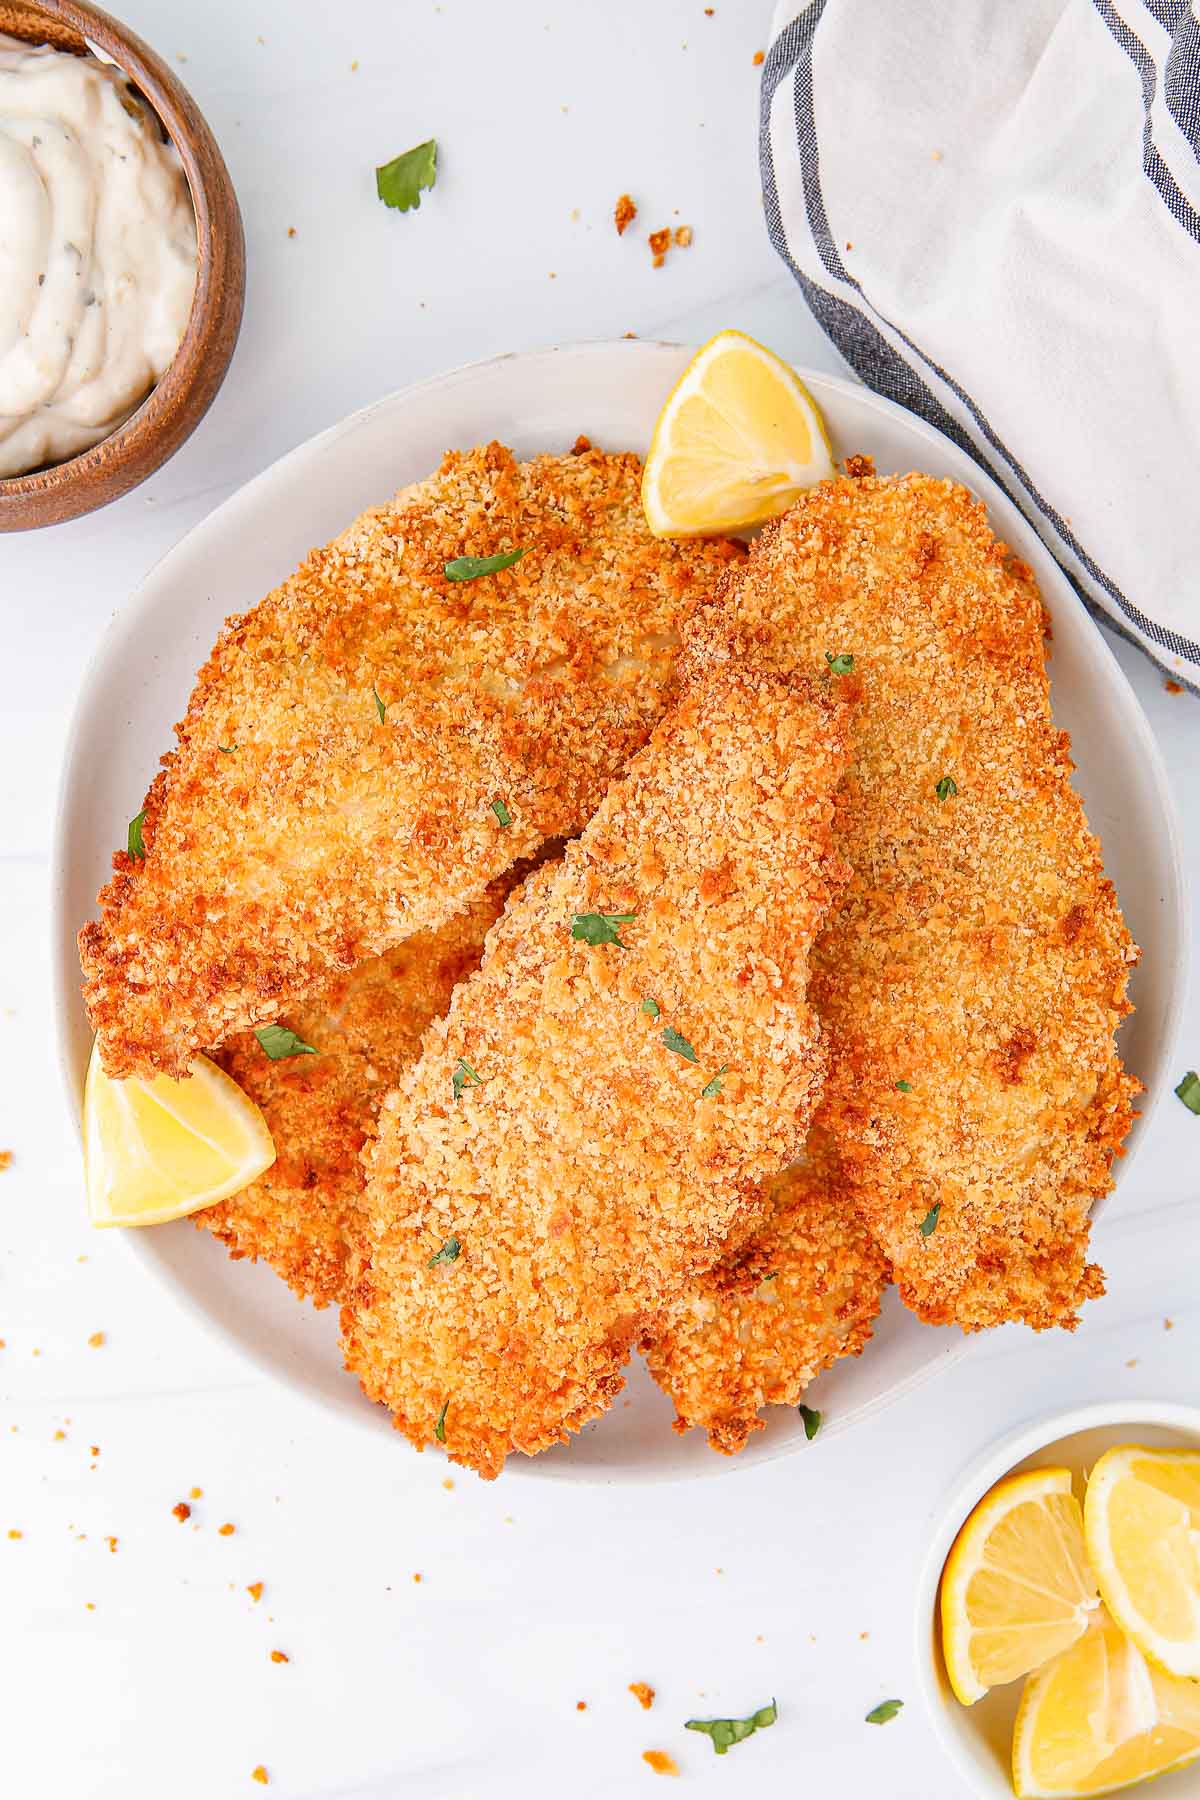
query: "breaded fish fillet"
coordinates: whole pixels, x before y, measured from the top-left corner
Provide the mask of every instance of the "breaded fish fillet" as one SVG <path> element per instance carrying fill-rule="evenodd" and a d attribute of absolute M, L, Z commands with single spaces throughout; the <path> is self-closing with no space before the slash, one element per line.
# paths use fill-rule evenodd
<path fill-rule="evenodd" d="M 429 1028 L 420 1059 L 382 1106 L 377 1137 L 368 1149 L 367 1215 L 373 1256 L 342 1316 L 347 1364 L 419 1447 L 438 1436 L 453 1459 L 494 1477 L 512 1449 L 536 1454 L 605 1409 L 621 1385 L 620 1369 L 633 1342 L 685 1281 L 709 1268 L 762 1212 L 763 1183 L 796 1157 L 819 1091 L 823 1060 L 816 1020 L 806 1000 L 808 950 L 844 871 L 830 846 L 833 793 L 845 763 L 844 713 L 832 697 L 725 660 L 728 649 L 699 635 L 682 670 L 682 697 L 559 864 L 531 876 L 490 935 L 482 969 L 456 990 L 447 1019 Z"/>
<path fill-rule="evenodd" d="M 226 623 L 144 806 L 144 857 L 119 853 L 96 920 L 79 934 L 85 998 L 109 1075 L 184 1073 L 190 1056 L 309 997 L 330 977 L 422 930 L 436 929 L 544 838 L 577 830 L 661 713 L 676 646 L 674 627 L 683 602 L 705 590 L 737 549 L 726 544 L 668 544 L 651 536 L 640 511 L 638 458 L 592 451 L 519 463 L 499 444 L 448 455 L 437 474 L 356 521 L 253 610 Z M 461 581 L 444 573 L 457 559 L 522 551 L 514 566 Z"/>
<path fill-rule="evenodd" d="M 960 485 L 917 474 L 890 481 L 865 475 L 824 484 L 763 533 L 724 600 L 766 664 L 785 673 L 831 671 L 855 710 L 853 759 L 838 806 L 836 839 L 854 874 L 814 953 L 812 996 L 829 1038 L 831 1066 L 819 1123 L 836 1144 L 860 1211 L 891 1263 L 905 1302 L 925 1320 L 973 1329 L 1018 1319 L 1038 1328 L 1074 1324 L 1079 1303 L 1102 1290 L 1101 1272 L 1086 1261 L 1089 1207 L 1112 1186 L 1110 1167 L 1129 1128 L 1138 1083 L 1123 1071 L 1114 1042 L 1136 953 L 1072 782 L 1068 740 L 1051 719 L 1040 599 L 1031 572 L 992 537 L 983 507 Z"/>
<path fill-rule="evenodd" d="M 768 1405 L 796 1406 L 809 1382 L 840 1358 L 862 1353 L 889 1279 L 888 1264 L 842 1189 L 833 1145 L 816 1129 L 809 1136 L 802 1163 L 785 1170 L 770 1187 L 770 1212 L 744 1249 L 692 1283 L 643 1345 L 651 1375 L 677 1406 L 676 1431 L 705 1428 L 712 1447 L 729 1455 L 741 1451 L 752 1432 L 764 1427 L 758 1411 Z"/>
<path fill-rule="evenodd" d="M 276 1162 L 246 1190 L 195 1215 L 195 1223 L 211 1231 L 236 1258 L 264 1259 L 300 1297 L 311 1297 L 318 1307 L 347 1298 L 349 1268 L 362 1224 L 362 1149 L 382 1096 L 416 1057 L 423 1031 L 447 1009 L 454 987 L 480 964 L 485 935 L 501 912 L 512 879 L 506 878 L 437 931 L 417 933 L 395 948 L 334 979 L 318 994 L 279 1019 L 317 1052 L 271 1061 L 252 1032 L 234 1036 L 213 1056 L 264 1112 L 278 1151 Z"/>

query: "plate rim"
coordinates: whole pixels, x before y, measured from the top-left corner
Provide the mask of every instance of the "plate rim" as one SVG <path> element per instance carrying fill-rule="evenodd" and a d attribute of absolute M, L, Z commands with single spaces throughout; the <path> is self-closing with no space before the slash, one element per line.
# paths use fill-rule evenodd
<path fill-rule="evenodd" d="M 164 571 L 219 519 L 234 521 L 255 509 L 264 490 L 282 477 L 293 463 L 315 457 L 382 410 L 398 408 L 414 397 L 447 390 L 506 363 L 532 364 L 555 357 L 620 355 L 633 360 L 649 352 L 693 352 L 699 346 L 662 339 L 589 339 L 475 359 L 380 395 L 286 450 L 197 520 L 149 566 L 109 621 L 87 659 L 75 694 L 58 777 L 52 838 L 50 911 L 55 1057 L 77 1139 L 81 1138 L 82 1089 L 70 1044 L 80 1005 L 78 967 L 65 951 L 83 922 L 67 918 L 68 827 L 85 719 L 97 683 L 113 652 L 162 602 L 159 590 Z M 1098 663 L 1138 737 L 1126 752 L 1141 759 L 1158 799 L 1171 886 L 1164 898 L 1178 923 L 1179 959 L 1165 1012 L 1161 1054 L 1165 1063 L 1180 1041 L 1191 954 L 1187 882 L 1177 808 L 1162 754 L 1141 702 L 1096 621 L 1092 621 Z M 1053 587 L 1055 600 L 1086 611 L 1039 532 L 995 479 L 928 422 L 847 375 L 790 364 L 811 389 L 840 392 L 957 461 L 970 464 L 970 476 L 957 477 L 986 505 L 993 526 L 1007 538 L 1013 527 L 1035 546 L 1039 590 Z M 125 1245 L 203 1329 L 292 1394 L 347 1425 L 379 1432 L 379 1420 L 339 1403 L 301 1381 L 287 1379 L 276 1362 L 221 1325 L 214 1315 L 141 1241 L 138 1231 L 121 1232 Z M 711 1456 L 694 1469 L 622 1469 L 611 1474 L 577 1463 L 569 1478 L 593 1486 L 704 1479 L 762 1467 L 795 1453 L 798 1443 L 790 1439 L 760 1444 L 752 1458 Z M 932 1337 L 929 1362 L 862 1406 L 840 1429 L 847 1430 L 875 1416 L 884 1403 L 907 1398 L 913 1390 L 970 1354 L 973 1342 L 964 1335 L 958 1343 Z M 1164 1091 L 1161 1081 L 1149 1092 L 1120 1171 L 1122 1185 L 1153 1120 Z M 566 1476 L 561 1458 L 509 1458 L 505 1474 Z M 1095 1203 L 1090 1216 L 1097 1220 L 1113 1200 L 1110 1192 Z"/>

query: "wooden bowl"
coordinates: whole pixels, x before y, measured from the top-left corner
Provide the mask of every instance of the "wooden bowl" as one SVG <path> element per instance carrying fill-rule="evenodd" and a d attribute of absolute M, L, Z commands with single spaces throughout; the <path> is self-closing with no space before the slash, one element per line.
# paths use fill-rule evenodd
<path fill-rule="evenodd" d="M 150 104 L 181 157 L 195 214 L 198 245 L 197 279 L 192 307 L 179 348 L 163 376 L 130 418 L 95 446 L 63 462 L 22 476 L 0 480 L 0 531 L 17 530 L 61 522 L 85 514 L 121 496 L 147 478 L 181 446 L 205 414 L 223 380 L 235 348 L 243 310 L 245 279 L 245 244 L 241 216 L 231 179 L 212 133 L 189 94 L 168 67 L 138 36 L 87 0 L 0 0 L 0 32 L 81 52 L 88 39 L 116 62 Z"/>

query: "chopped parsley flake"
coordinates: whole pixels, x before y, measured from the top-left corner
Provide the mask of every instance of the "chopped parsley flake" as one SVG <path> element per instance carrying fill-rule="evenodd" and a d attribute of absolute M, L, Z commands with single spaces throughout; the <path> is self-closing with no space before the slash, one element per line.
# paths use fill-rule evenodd
<path fill-rule="evenodd" d="M 420 192 L 434 188 L 438 161 L 436 139 L 430 139 L 399 155 L 376 169 L 377 196 L 389 207 L 403 212 L 420 207 Z"/>
<path fill-rule="evenodd" d="M 743 1741 L 759 1730 L 774 1725 L 778 1716 L 776 1703 L 773 1698 L 770 1703 L 743 1719 L 691 1719 L 685 1722 L 685 1729 L 701 1732 L 709 1736 L 716 1754 L 725 1755 L 730 1747 Z"/>
<path fill-rule="evenodd" d="M 458 1259 L 461 1249 L 461 1243 L 456 1237 L 450 1236 L 439 1251 L 434 1253 L 428 1258 L 427 1267 L 431 1268 L 451 1264 Z"/>
<path fill-rule="evenodd" d="M 496 573 L 515 565 L 526 553 L 526 548 L 522 547 L 510 552 L 481 557 L 466 555 L 447 562 L 444 566 L 444 575 L 452 582 L 466 582 Z"/>
<path fill-rule="evenodd" d="M 722 1076 L 727 1072 L 728 1065 L 723 1065 L 701 1091 L 701 1098 L 705 1099 L 717 1096 L 721 1091 Z"/>
<path fill-rule="evenodd" d="M 1195 1114 L 1200 1114 L 1200 1080 L 1195 1071 L 1188 1071 L 1182 1080 L 1174 1090 L 1177 1097 Z"/>
<path fill-rule="evenodd" d="M 299 1055 L 320 1054 L 315 1048 L 302 1040 L 289 1028 L 274 1024 L 256 1030 L 254 1034 L 264 1052 L 272 1061 L 284 1059 Z"/>
<path fill-rule="evenodd" d="M 932 1206 L 919 1227 L 919 1233 L 927 1239 L 935 1230 L 938 1224 L 941 1207 L 940 1200 Z"/>
<path fill-rule="evenodd" d="M 495 815 L 501 828 L 508 828 L 512 822 L 512 816 L 503 799 L 497 799 L 491 803 L 491 809 Z"/>
<path fill-rule="evenodd" d="M 634 921 L 636 913 L 611 914 L 599 913 L 574 914 L 571 932 L 572 938 L 594 946 L 613 944 L 625 948 L 616 927 Z"/>
<path fill-rule="evenodd" d="M 452 1075 L 452 1092 L 455 1100 L 459 1099 L 465 1087 L 469 1085 L 482 1085 L 482 1079 L 466 1061 L 460 1057 Z"/>
<path fill-rule="evenodd" d="M 435 1437 L 437 1441 L 444 1444 L 446 1441 L 445 1422 L 449 1401 L 448 1398 L 443 1404 L 435 1425 Z"/>
<path fill-rule="evenodd" d="M 642 1001 L 640 1010 L 654 1019 L 658 1019 L 661 1013 L 661 1009 L 656 1001 L 651 997 L 647 997 Z"/>
<path fill-rule="evenodd" d="M 227 755 L 235 753 L 236 745 L 218 745 L 217 748 L 220 753 Z"/>
<path fill-rule="evenodd" d="M 839 676 L 851 673 L 854 667 L 854 655 L 846 653 L 834 654 L 826 651 L 825 658 L 831 673 Z"/>
<path fill-rule="evenodd" d="M 908 1080 L 900 1079 L 895 1084 L 896 1090 L 904 1093 L 908 1093 L 912 1092 L 912 1085 Z"/>
<path fill-rule="evenodd" d="M 950 797 L 956 796 L 958 792 L 956 783 L 952 777 L 946 775 L 936 784 L 935 793 L 939 802 L 944 802 Z"/>
<path fill-rule="evenodd" d="M 145 808 L 133 818 L 128 825 L 127 840 L 128 855 L 144 860 L 145 850 L 143 838 L 143 824 L 145 817 Z"/>
<path fill-rule="evenodd" d="M 381 698 L 375 686 L 373 686 L 372 691 L 374 698 L 380 723 L 385 722 L 387 705 Z"/>
<path fill-rule="evenodd" d="M 797 1409 L 801 1416 L 804 1426 L 807 1441 L 812 1441 L 819 1432 L 822 1422 L 822 1412 L 811 1408 L 804 1404 L 800 1404 Z"/>
<path fill-rule="evenodd" d="M 865 1715 L 865 1722 L 881 1725 L 896 1717 L 899 1712 L 903 1708 L 904 1702 L 898 1699 L 890 1699 L 882 1702 Z"/>
<path fill-rule="evenodd" d="M 691 1043 L 670 1025 L 662 1031 L 662 1040 L 667 1049 L 693 1063 L 698 1063 L 698 1057 Z"/>

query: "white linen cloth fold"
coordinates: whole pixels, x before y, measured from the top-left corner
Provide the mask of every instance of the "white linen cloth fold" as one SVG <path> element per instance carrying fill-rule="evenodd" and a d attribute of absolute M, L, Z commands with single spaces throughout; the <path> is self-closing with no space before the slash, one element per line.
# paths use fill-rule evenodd
<path fill-rule="evenodd" d="M 760 153 L 768 230 L 816 317 L 859 377 L 952 436 L 1000 481 L 1040 533 L 1084 599 L 1179 678 L 1200 688 L 1200 27 L 1185 0 L 794 0 L 782 0 L 762 71 Z"/>

